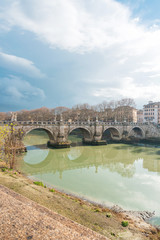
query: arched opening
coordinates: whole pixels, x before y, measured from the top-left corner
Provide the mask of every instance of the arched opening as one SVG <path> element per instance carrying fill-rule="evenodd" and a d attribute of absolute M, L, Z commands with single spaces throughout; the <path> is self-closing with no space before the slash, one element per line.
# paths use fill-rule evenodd
<path fill-rule="evenodd" d="M 42 128 L 36 128 L 32 129 L 29 129 L 26 133 L 23 139 L 23 141 L 28 150 L 34 150 L 35 148 L 46 149 L 47 143 L 49 139 L 53 139 L 53 135 L 52 134 L 48 129 Z"/>
<path fill-rule="evenodd" d="M 130 131 L 129 136 L 129 137 L 134 138 L 143 138 L 144 137 L 144 133 L 142 129 L 138 127 L 135 127 Z"/>
<path fill-rule="evenodd" d="M 69 132 L 68 139 L 69 140 L 71 141 L 71 146 L 78 146 L 83 145 L 84 140 L 89 140 L 91 139 L 91 135 L 90 133 L 87 129 L 83 128 L 76 128 L 74 129 Z"/>
<path fill-rule="evenodd" d="M 117 141 L 115 140 L 120 140 L 120 135 L 119 131 L 115 128 L 113 127 L 109 127 L 111 128 L 108 128 L 104 131 L 102 136 L 102 140 L 106 140 L 108 142 Z"/>

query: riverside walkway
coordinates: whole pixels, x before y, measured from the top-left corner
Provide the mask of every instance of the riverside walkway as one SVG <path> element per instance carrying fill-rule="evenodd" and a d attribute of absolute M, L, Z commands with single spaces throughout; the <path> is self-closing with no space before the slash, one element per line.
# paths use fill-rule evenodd
<path fill-rule="evenodd" d="M 58 214 L 53 212 L 45 207 L 41 206 L 36 203 L 13 191 L 1 185 L 0 186 L 0 233 L 0 239 L 7 240 L 15 240 L 23 239 L 27 240 L 31 239 L 36 240 L 46 240 L 50 239 L 63 240 L 96 240 L 107 240 L 107 238 L 79 224 Z"/>

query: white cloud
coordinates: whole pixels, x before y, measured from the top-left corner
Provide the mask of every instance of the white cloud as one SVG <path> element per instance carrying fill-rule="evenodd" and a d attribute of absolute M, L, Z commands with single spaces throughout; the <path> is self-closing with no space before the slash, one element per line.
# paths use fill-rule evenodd
<path fill-rule="evenodd" d="M 159 186 L 160 182 L 160 177 L 158 175 L 154 175 L 151 173 L 146 173 L 148 174 L 143 173 L 142 175 L 142 173 L 140 174 L 136 173 L 134 177 L 142 183 L 140 184 L 149 185 L 152 187 L 153 190 L 154 188 L 155 192 L 160 192 L 160 189 L 156 186 Z"/>
<path fill-rule="evenodd" d="M 15 86 L 11 85 L 13 86 L 8 86 L 6 89 L 6 94 L 10 96 L 9 97 L 20 100 L 23 99 L 23 95 L 17 88 L 17 86 Z"/>
<path fill-rule="evenodd" d="M 135 83 L 133 79 L 129 77 L 125 77 L 127 78 L 121 79 L 121 86 L 119 87 L 113 86 L 115 87 L 108 87 L 98 88 L 91 93 L 93 96 L 97 97 L 101 97 L 106 98 L 113 99 L 113 96 L 115 96 L 117 100 L 118 99 L 127 97 L 128 98 L 132 97 L 133 98 L 136 100 L 138 99 L 144 102 L 146 99 L 148 100 L 152 99 L 154 101 L 159 101 L 159 99 L 160 85 L 158 85 L 154 83 L 151 82 L 145 85 L 145 84 L 138 83 L 140 84 Z"/>
<path fill-rule="evenodd" d="M 9 103 L 13 104 L 17 104 L 17 106 L 34 102 L 35 100 L 39 100 L 39 102 L 42 102 L 45 98 L 45 94 L 43 90 L 39 88 L 33 86 L 28 82 L 27 81 L 15 76 L 8 76 L 10 77 L 0 79 L 0 89 L 1 101 L 1 105 L 4 102 L 9 104 Z"/>
<path fill-rule="evenodd" d="M 47 0 L 5 0 L 9 5 L 7 7 L 3 6 L 3 12 L 1 12 L 1 19 L 6 21 L 9 27 L 17 26 L 24 30 L 33 32 L 38 38 L 47 43 L 55 49 L 56 47 L 70 51 L 83 52 L 101 49 L 107 49 L 116 45 L 120 46 L 120 51 L 117 52 L 117 55 L 126 53 L 129 55 L 145 54 L 147 50 L 151 50 L 152 47 L 159 45 L 160 35 L 160 28 L 155 28 L 147 29 L 136 20 L 139 18 L 133 19 L 131 17 L 131 11 L 125 6 L 113 0 L 87 0 L 87 4 L 85 0 L 53 0 L 55 1 Z"/>
<path fill-rule="evenodd" d="M 43 75 L 39 69 L 35 67 L 33 62 L 24 58 L 19 57 L 17 56 L 11 55 L 1 52 L 0 53 L 0 66 L 8 69 L 19 73 L 24 74 L 30 77 L 34 77 L 41 78 L 45 76 Z"/>
<path fill-rule="evenodd" d="M 3 8 L 3 13 L 1 13 L 1 18 L 7 22 L 9 27 L 18 26 L 34 33 L 43 41 L 47 42 L 52 47 L 57 47 L 71 51 L 76 51 L 81 52 L 93 50 L 97 48 L 102 49 L 107 48 L 116 44 L 122 44 L 131 41 L 139 40 L 139 37 L 144 37 L 143 27 L 137 25 L 137 21 L 130 19 L 131 14 L 128 8 L 121 4 L 113 0 L 98 0 L 100 1 L 90 0 L 87 1 L 83 0 L 73 1 L 75 0 L 53 0 L 55 1 L 47 0 L 19 0 L 13 1 L 7 0 L 7 3 L 11 5 Z"/>
<path fill-rule="evenodd" d="M 159 100 L 160 83 L 159 79 L 160 73 L 160 28 L 158 24 L 159 20 L 158 18 L 150 27 L 145 26 L 139 18 L 132 18 L 132 13 L 130 9 L 124 5 L 113 0 L 53 0 L 7 0 L 1 5 L 0 12 L 0 18 L 7 28 L 13 29 L 17 27 L 23 31 L 29 31 L 35 34 L 38 40 L 48 44 L 52 48 L 57 48 L 73 52 L 86 54 L 87 53 L 93 52 L 104 57 L 103 64 L 97 66 L 93 71 L 94 79 L 92 73 L 86 78 L 90 79 L 86 83 L 91 96 L 96 96 L 100 98 L 127 97 L 133 97 L 139 101 L 148 99 Z M 22 70 L 24 65 L 31 69 L 29 72 L 34 72 L 38 71 L 30 60 L 22 61 L 20 59 Z M 3 61 L 7 59 L 7 55 L 3 55 Z"/>

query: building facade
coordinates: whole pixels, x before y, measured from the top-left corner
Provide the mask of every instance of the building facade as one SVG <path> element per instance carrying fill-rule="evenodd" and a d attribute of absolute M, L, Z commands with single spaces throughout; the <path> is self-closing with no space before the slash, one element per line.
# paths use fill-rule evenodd
<path fill-rule="evenodd" d="M 143 123 L 144 121 L 143 110 L 137 110 L 137 123 Z"/>
<path fill-rule="evenodd" d="M 160 124 L 160 102 L 155 102 L 149 101 L 149 103 L 143 106 L 143 120 L 144 118 L 143 122 L 147 122 L 147 123 L 151 122 L 156 124 Z"/>
<path fill-rule="evenodd" d="M 136 123 L 137 121 L 137 109 L 134 108 L 129 106 L 122 106 L 118 107 L 114 110 L 115 116 L 116 121 L 119 122 L 131 122 Z"/>

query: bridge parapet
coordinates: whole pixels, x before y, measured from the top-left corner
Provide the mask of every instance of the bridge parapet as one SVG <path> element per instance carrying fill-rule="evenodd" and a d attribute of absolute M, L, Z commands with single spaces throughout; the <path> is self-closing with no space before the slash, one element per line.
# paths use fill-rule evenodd
<path fill-rule="evenodd" d="M 56 125 L 60 124 L 67 125 L 96 125 L 94 124 L 101 125 L 112 125 L 116 126 L 119 125 L 124 126 L 122 125 L 131 126 L 151 126 L 158 127 L 158 126 L 152 123 L 141 123 L 123 122 L 114 122 L 96 121 L 74 121 L 70 122 L 66 121 L 60 122 L 62 121 L 31 121 L 28 120 L 24 121 L 18 121 L 14 122 L 10 121 L 0 121 L 0 125 L 9 124 L 13 123 L 17 125 L 49 125 Z"/>
<path fill-rule="evenodd" d="M 0 121 L 0 125 L 3 126 L 7 124 L 10 125 L 11 123 L 15 125 L 16 128 L 21 128 L 25 135 L 35 129 L 44 129 L 48 134 L 50 139 L 56 143 L 60 142 L 63 143 L 68 141 L 68 137 L 71 132 L 76 129 L 82 129 L 84 135 L 84 139 L 90 139 L 90 141 L 101 141 L 103 134 L 106 130 L 110 131 L 112 137 L 119 140 L 131 137 L 147 139 L 152 138 L 160 138 L 160 128 L 153 124 L 149 124 L 141 123 L 143 124 L 136 123 L 118 122 L 107 122 L 101 121 L 95 120 L 97 121 L 76 121 L 72 122 L 62 121 L 19 121 L 15 122 L 7 121 Z"/>

